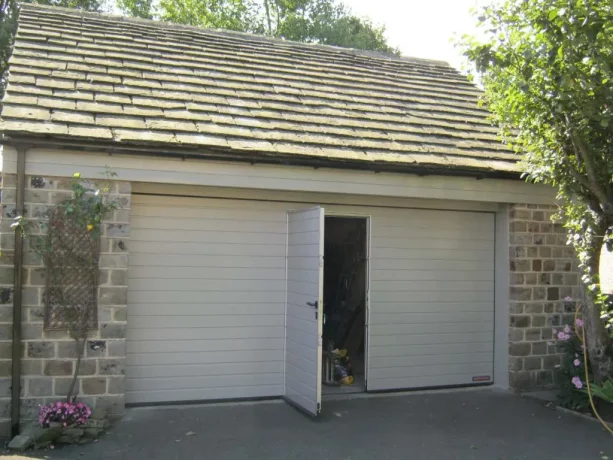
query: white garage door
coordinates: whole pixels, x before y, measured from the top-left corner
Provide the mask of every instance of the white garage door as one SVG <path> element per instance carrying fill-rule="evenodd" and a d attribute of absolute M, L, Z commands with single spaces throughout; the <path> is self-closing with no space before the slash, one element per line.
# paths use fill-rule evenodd
<path fill-rule="evenodd" d="M 129 268 L 127 352 L 126 402 L 138 403 L 275 396 L 283 395 L 284 356 L 286 215 L 285 206 L 246 201 L 144 196 L 134 195 L 133 200 Z"/>
<path fill-rule="evenodd" d="M 133 196 L 129 269 L 126 395 L 127 403 L 142 403 L 282 396 L 284 392 L 287 210 L 313 206 L 241 200 L 165 197 L 137 195 Z M 368 390 L 378 390 L 470 384 L 493 377 L 494 265 L 494 215 L 490 213 L 334 206 L 325 207 L 332 213 L 371 216 L 370 280 L 370 312 L 368 340 Z"/>
<path fill-rule="evenodd" d="M 371 270 L 368 374 L 368 390 L 381 390 L 471 384 L 477 382 L 491 382 L 493 378 L 494 298 L 494 248 L 495 222 L 493 213 L 416 210 L 377 210 L 373 212 L 371 227 Z"/>

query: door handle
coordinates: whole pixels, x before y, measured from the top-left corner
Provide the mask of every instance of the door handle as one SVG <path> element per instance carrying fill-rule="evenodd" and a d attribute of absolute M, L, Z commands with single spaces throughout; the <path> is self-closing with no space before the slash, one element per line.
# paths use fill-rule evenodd
<path fill-rule="evenodd" d="M 318 301 L 313 301 L 315 302 L 308 302 L 306 303 L 307 305 L 312 307 L 314 308 L 318 308 Z"/>

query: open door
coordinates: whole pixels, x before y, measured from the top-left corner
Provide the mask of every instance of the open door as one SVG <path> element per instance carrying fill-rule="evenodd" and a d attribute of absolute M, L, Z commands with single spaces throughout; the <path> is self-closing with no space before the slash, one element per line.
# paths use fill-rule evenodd
<path fill-rule="evenodd" d="M 285 389 L 284 397 L 286 401 L 303 411 L 313 416 L 318 416 L 321 406 L 323 303 L 323 264 L 324 242 L 324 208 L 317 207 L 311 209 L 287 212 L 287 273 L 286 318 Z"/>

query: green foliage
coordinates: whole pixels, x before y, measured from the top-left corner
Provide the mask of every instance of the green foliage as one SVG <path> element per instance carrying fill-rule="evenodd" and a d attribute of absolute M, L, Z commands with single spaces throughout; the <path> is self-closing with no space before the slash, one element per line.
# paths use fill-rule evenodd
<path fill-rule="evenodd" d="M 215 28 L 239 31 L 251 31 L 251 26 L 255 20 L 254 4 L 248 1 L 242 0 L 160 0 L 161 19 L 177 23 L 210 28 Z"/>
<path fill-rule="evenodd" d="M 556 374 L 556 381 L 558 388 L 558 401 L 561 406 L 574 410 L 586 410 L 589 406 L 589 399 L 587 394 L 576 386 L 573 382 L 573 378 L 578 378 L 582 383 L 585 379 L 585 365 L 583 358 L 582 344 L 577 335 L 572 332 L 570 326 L 566 326 L 564 330 L 558 331 L 563 333 L 565 338 L 556 342 L 562 351 L 561 364 Z"/>
<path fill-rule="evenodd" d="M 138 17 L 146 19 L 153 19 L 155 14 L 153 2 L 152 0 L 117 0 L 117 5 L 126 15 L 134 17 Z"/>
<path fill-rule="evenodd" d="M 118 0 L 120 8 L 128 15 L 146 18 L 156 18 L 181 24 L 254 33 L 297 41 L 385 52 L 398 55 L 399 51 L 388 45 L 384 35 L 385 27 L 375 25 L 369 20 L 352 15 L 345 5 L 336 0 L 160 0 L 159 8 L 156 12 L 151 0 Z"/>
<path fill-rule="evenodd" d="M 602 372 L 613 369 L 612 349 L 599 316 L 610 327 L 613 323 L 611 306 L 598 290 L 599 256 L 602 244 L 612 244 L 613 212 L 613 34 L 613 2 L 597 0 L 507 0 L 496 5 L 483 8 L 478 18 L 486 36 L 485 40 L 463 37 L 464 52 L 480 74 L 485 91 L 484 101 L 492 112 L 494 120 L 501 128 L 503 139 L 523 155 L 522 166 L 528 180 L 552 185 L 558 189 L 559 215 L 568 231 L 569 241 L 575 248 L 584 271 L 583 279 L 588 295 L 587 329 L 590 358 L 602 360 Z"/>
<path fill-rule="evenodd" d="M 609 379 L 600 385 L 596 384 L 591 384 L 590 388 L 593 395 L 609 403 L 613 403 L 613 379 Z"/>
<path fill-rule="evenodd" d="M 107 180 L 98 185 L 82 180 L 79 173 L 74 174 L 74 180 L 71 185 L 72 197 L 56 205 L 57 208 L 61 208 L 66 219 L 70 219 L 89 231 L 93 240 L 99 239 L 102 231 L 101 224 L 106 217 L 115 210 L 119 208 L 119 201 L 110 198 L 110 181 L 117 174 L 107 168 L 105 175 Z M 51 250 L 48 239 L 44 235 L 47 226 L 46 221 L 51 210 L 38 221 L 29 219 L 21 215 L 16 217 L 11 227 L 22 234 L 32 250 L 42 256 L 44 260 Z"/>

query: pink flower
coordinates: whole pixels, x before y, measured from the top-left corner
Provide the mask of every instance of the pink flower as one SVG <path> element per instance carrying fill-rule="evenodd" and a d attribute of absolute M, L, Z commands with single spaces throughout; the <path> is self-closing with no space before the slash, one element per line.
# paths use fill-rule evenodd
<path fill-rule="evenodd" d="M 575 322 L 576 326 L 579 327 L 583 327 L 584 323 L 582 319 L 578 318 L 577 318 Z"/>
<path fill-rule="evenodd" d="M 563 340 L 565 341 L 569 339 L 570 337 L 569 335 L 561 331 L 560 331 L 557 336 L 559 340 Z"/>
<path fill-rule="evenodd" d="M 571 302 L 572 300 L 573 299 L 569 296 L 568 296 L 563 299 L 567 302 Z"/>
<path fill-rule="evenodd" d="M 569 325 L 565 325 L 564 330 L 564 331 L 566 334 L 570 334 L 571 333 L 571 329 Z"/>
<path fill-rule="evenodd" d="M 581 361 L 579 359 L 575 359 L 573 362 L 574 365 L 578 367 L 579 365 L 580 367 Z"/>
<path fill-rule="evenodd" d="M 575 386 L 578 390 L 579 389 L 583 388 L 583 383 L 579 377 L 578 376 L 574 376 L 571 381 Z"/>

